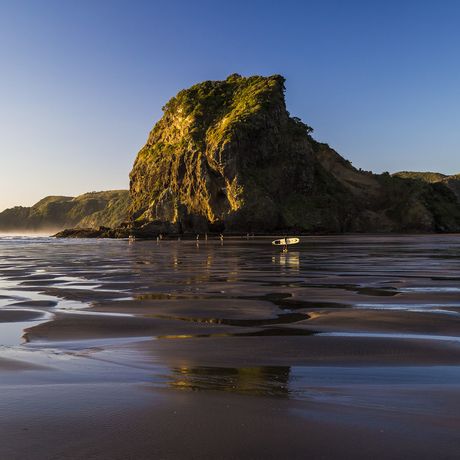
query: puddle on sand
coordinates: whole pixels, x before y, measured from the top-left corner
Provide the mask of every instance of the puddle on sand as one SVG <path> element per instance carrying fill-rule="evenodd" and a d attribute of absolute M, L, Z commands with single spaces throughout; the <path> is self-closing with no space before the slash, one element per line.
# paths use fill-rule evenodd
<path fill-rule="evenodd" d="M 411 287 L 401 288 L 398 290 L 402 292 L 415 293 L 460 293 L 460 287 L 448 287 L 432 286 L 430 287 Z"/>
<path fill-rule="evenodd" d="M 419 303 L 415 304 L 401 303 L 395 304 L 387 303 L 389 304 L 367 303 L 360 303 L 353 306 L 354 309 L 359 310 L 379 310 L 383 311 L 387 310 L 396 311 L 404 311 L 416 313 L 439 313 L 455 315 L 457 311 L 448 309 L 453 309 L 460 308 L 460 303 L 429 303 L 425 304 Z"/>
<path fill-rule="evenodd" d="M 25 336 L 25 330 L 31 328 L 45 322 L 52 320 L 55 312 L 60 312 L 72 310 L 77 311 L 87 308 L 88 304 L 82 302 L 62 299 L 29 289 L 21 290 L 19 284 L 3 279 L 0 291 L 0 310 L 4 317 L 0 316 L 0 346 L 19 346 L 27 344 L 27 339 Z M 15 312 L 19 315 L 16 321 L 5 320 L 5 315 L 9 312 Z M 25 321 L 21 320 L 21 313 L 27 314 L 31 317 Z"/>
<path fill-rule="evenodd" d="M 36 326 L 43 322 L 50 320 L 50 315 L 43 314 L 41 318 L 36 319 L 27 321 L 5 322 L 0 322 L 0 346 L 18 346 L 26 343 L 24 336 L 24 330 L 31 327 Z"/>
<path fill-rule="evenodd" d="M 381 338 L 396 339 L 419 340 L 424 340 L 448 342 L 453 342 L 460 343 L 460 337 L 444 335 L 422 334 L 400 333 L 381 333 L 359 332 L 325 332 L 316 334 L 319 336 L 330 337 L 339 337 L 362 338 Z"/>
<path fill-rule="evenodd" d="M 57 306 L 58 305 L 58 301 L 46 300 L 25 300 L 13 303 L 6 305 L 9 307 L 25 307 L 46 308 L 52 308 Z"/>

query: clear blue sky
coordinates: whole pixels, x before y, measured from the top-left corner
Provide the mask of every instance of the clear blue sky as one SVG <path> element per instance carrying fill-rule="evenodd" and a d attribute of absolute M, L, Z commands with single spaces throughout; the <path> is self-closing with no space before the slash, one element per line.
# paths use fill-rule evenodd
<path fill-rule="evenodd" d="M 0 167 L 0 209 L 16 204 L 29 205 L 48 194 L 76 195 L 87 191 L 128 187 L 128 175 L 137 152 L 161 114 L 161 106 L 179 90 L 202 80 L 221 79 L 234 72 L 246 75 L 279 73 L 287 77 L 287 101 L 290 112 L 314 127 L 317 139 L 328 143 L 359 167 L 377 172 L 404 170 L 433 170 L 449 173 L 460 173 L 460 2 L 446 0 L 318 1 L 224 1 L 119 1 L 89 0 L 49 1 L 0 0 Z"/>

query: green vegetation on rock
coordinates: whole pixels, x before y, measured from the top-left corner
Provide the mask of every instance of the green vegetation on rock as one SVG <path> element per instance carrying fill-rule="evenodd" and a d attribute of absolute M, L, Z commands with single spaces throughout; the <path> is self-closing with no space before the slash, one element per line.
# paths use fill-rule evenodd
<path fill-rule="evenodd" d="M 326 188 L 321 180 L 315 182 L 313 177 L 322 175 L 315 164 L 313 150 L 309 135 L 312 129 L 296 118 L 291 118 L 286 110 L 284 98 L 284 78 L 278 75 L 267 77 L 258 76 L 245 78 L 235 74 L 223 81 L 208 81 L 180 92 L 165 105 L 163 117 L 154 127 L 145 146 L 139 153 L 131 175 L 132 217 L 140 223 L 154 221 L 174 223 L 178 231 L 199 231 L 224 229 L 228 231 L 267 231 L 287 227 L 329 228 L 329 216 L 323 215 L 321 202 Z M 308 191 L 318 197 L 309 201 L 314 222 L 308 220 L 308 214 L 300 212 L 295 197 Z"/>

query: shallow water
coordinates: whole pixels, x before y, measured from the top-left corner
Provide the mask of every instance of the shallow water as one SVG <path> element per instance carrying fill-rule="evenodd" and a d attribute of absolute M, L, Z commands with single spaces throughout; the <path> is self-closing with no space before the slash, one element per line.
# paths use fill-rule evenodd
<path fill-rule="evenodd" d="M 460 310 L 459 281 L 460 235 L 432 235 L 428 236 L 360 236 L 306 237 L 287 254 L 281 253 L 265 238 L 215 240 L 197 243 L 193 241 L 139 241 L 132 243 L 122 240 L 58 240 L 50 238 L 10 237 L 0 238 L 0 311 L 14 308 L 40 312 L 48 321 L 67 312 L 77 322 L 77 315 L 136 317 L 170 321 L 169 331 L 151 335 L 153 339 L 207 337 L 257 337 L 304 335 L 306 340 L 316 333 L 329 332 L 352 334 L 346 330 L 328 331 L 316 330 L 314 321 L 309 325 L 310 317 L 339 309 L 411 312 L 414 318 L 420 313 L 456 316 Z M 44 321 L 0 322 L 0 346 L 20 345 L 23 330 Z M 208 331 L 206 327 L 186 334 L 175 330 L 177 325 L 185 322 L 222 327 L 216 331 Z M 265 312 L 256 305 L 248 313 L 246 307 L 237 304 L 243 301 L 258 301 L 273 306 Z M 437 336 L 456 337 L 451 331 L 439 334 L 428 331 L 415 335 L 430 340 Z M 381 330 L 387 339 L 404 337 L 397 331 Z M 114 333 L 110 338 L 131 343 L 137 334 L 123 338 Z M 106 303 L 107 311 L 85 311 L 92 306 Z M 144 304 L 146 310 L 133 314 L 130 309 Z M 83 341 L 105 340 L 96 335 L 79 340 Z M 54 342 L 75 341 L 71 334 Z M 173 312 L 168 306 L 172 301 L 181 303 Z M 226 301 L 236 302 L 230 309 L 219 304 Z M 115 307 L 123 301 L 125 305 L 120 309 L 107 307 L 107 302 Z M 200 300 L 207 302 L 205 309 L 196 307 Z M 53 338 L 43 337 L 39 343 L 53 342 Z M 369 334 L 373 331 L 357 330 L 359 334 Z"/>

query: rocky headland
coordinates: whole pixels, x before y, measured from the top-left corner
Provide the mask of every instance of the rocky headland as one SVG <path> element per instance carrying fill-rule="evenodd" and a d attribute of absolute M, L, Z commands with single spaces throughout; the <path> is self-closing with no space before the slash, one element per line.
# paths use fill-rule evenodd
<path fill-rule="evenodd" d="M 429 182 L 418 178 L 374 174 L 357 169 L 326 144 L 314 141 L 311 128 L 287 111 L 284 95 L 284 77 L 277 75 L 268 77 L 231 75 L 224 81 L 207 81 L 180 92 L 165 105 L 163 117 L 154 127 L 137 157 L 130 176 L 131 212 L 133 231 L 170 232 L 252 232 L 263 233 L 277 231 L 320 232 L 427 232 L 460 230 L 460 203 L 448 181 Z"/>
<path fill-rule="evenodd" d="M 130 175 L 130 203 L 128 223 L 114 228 L 97 231 L 85 230 L 85 236 L 128 236 L 152 237 L 160 234 L 179 234 L 211 232 L 237 233 L 306 232 L 316 233 L 371 232 L 460 232 L 459 177 L 436 175 L 428 179 L 419 173 L 376 174 L 358 169 L 326 144 L 317 142 L 312 136 L 312 128 L 287 112 L 285 100 L 285 80 L 281 75 L 244 77 L 235 74 L 222 81 L 207 81 L 181 91 L 164 106 L 164 114 L 151 131 L 145 145 L 138 154 Z M 59 236 L 79 236 L 79 231 L 68 231 Z M 100 225 L 114 227 L 104 220 Z"/>

